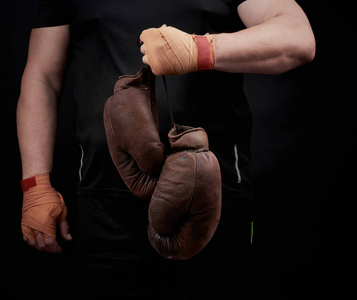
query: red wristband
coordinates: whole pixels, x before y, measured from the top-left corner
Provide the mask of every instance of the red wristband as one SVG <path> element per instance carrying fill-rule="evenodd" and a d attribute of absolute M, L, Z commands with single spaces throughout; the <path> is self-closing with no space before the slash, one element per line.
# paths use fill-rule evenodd
<path fill-rule="evenodd" d="M 34 187 L 37 185 L 36 179 L 35 177 L 31 177 L 26 179 L 25 179 L 21 181 L 21 185 L 23 193 L 27 191 L 29 188 Z"/>
<path fill-rule="evenodd" d="M 206 36 L 195 36 L 197 42 L 198 56 L 198 71 L 203 70 L 207 70 L 211 69 L 211 55 L 210 46 Z"/>

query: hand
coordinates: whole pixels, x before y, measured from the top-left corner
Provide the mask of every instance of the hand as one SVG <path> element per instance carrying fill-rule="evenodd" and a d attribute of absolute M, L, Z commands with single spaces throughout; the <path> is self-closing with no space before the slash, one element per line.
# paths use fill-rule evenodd
<path fill-rule="evenodd" d="M 140 41 L 142 44 L 140 48 L 141 53 L 143 54 L 142 61 L 144 64 L 148 65 L 148 62 L 146 54 L 145 45 L 144 45 L 142 40 L 142 36 L 140 34 Z"/>
<path fill-rule="evenodd" d="M 27 238 L 24 234 L 23 237 L 24 241 L 30 246 L 35 248 L 40 251 L 44 251 L 50 253 L 61 253 L 62 249 L 55 238 L 51 236 L 49 236 L 41 232 L 36 233 L 36 240 L 34 240 Z M 72 237 L 69 232 L 69 226 L 67 220 L 63 220 L 63 221 L 59 223 L 59 227 L 61 235 L 66 241 L 71 241 Z"/>
<path fill-rule="evenodd" d="M 143 44 L 140 49 L 143 55 L 142 61 L 150 66 L 153 73 L 158 76 L 169 75 L 180 75 L 203 70 L 208 70 L 213 68 L 215 63 L 215 50 L 213 36 L 208 34 L 201 36 L 189 34 L 173 27 L 164 25 L 159 28 L 150 28 L 142 32 L 140 36 L 140 40 Z"/>
<path fill-rule="evenodd" d="M 26 179 L 21 182 L 24 195 L 23 197 L 22 220 L 21 224 L 23 235 L 23 239 L 31 246 L 39 250 L 51 253 L 58 253 L 62 251 L 62 249 L 56 240 L 56 226 L 58 221 L 60 231 L 63 238 L 68 241 L 73 240 L 69 232 L 69 227 L 66 219 L 67 213 L 67 209 L 61 194 L 56 191 L 51 185 L 49 178 L 49 174 L 45 174 Z"/>

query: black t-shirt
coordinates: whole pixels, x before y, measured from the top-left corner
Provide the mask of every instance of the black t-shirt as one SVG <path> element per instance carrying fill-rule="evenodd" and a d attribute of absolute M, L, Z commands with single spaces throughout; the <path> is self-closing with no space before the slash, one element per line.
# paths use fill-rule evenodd
<path fill-rule="evenodd" d="M 71 62 L 71 69 L 74 74 L 74 95 L 77 109 L 76 136 L 82 150 L 80 177 L 78 192 L 82 194 L 88 192 L 102 194 L 127 190 L 111 160 L 107 146 L 103 122 L 103 109 L 105 101 L 113 92 L 113 87 L 119 75 L 134 74 L 143 66 L 137 40 L 142 30 L 167 24 L 189 33 L 203 34 L 208 33 L 234 32 L 245 28 L 237 13 L 237 7 L 244 0 L 176 0 L 168 1 L 158 0 L 154 1 L 140 0 L 133 1 L 103 0 L 40 0 L 39 5 L 39 13 L 34 27 L 44 27 L 70 24 L 73 58 Z M 243 75 L 212 71 L 204 71 L 180 76 L 168 76 L 167 83 L 175 122 L 182 125 L 203 127 L 208 134 L 211 151 L 217 156 L 221 166 L 223 190 L 224 195 L 249 195 L 251 191 L 249 176 L 250 155 L 251 113 L 243 91 Z M 167 134 L 170 128 L 170 120 L 161 79 L 157 77 L 156 81 L 160 126 L 160 136 L 167 145 Z"/>

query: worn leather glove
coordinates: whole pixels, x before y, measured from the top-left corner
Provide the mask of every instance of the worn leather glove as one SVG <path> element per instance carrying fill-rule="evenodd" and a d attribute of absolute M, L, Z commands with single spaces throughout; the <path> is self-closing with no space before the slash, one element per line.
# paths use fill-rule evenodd
<path fill-rule="evenodd" d="M 208 138 L 203 128 L 195 128 L 176 125 L 169 133 L 170 144 L 173 152 L 166 160 L 149 206 L 149 224 L 148 233 L 151 244 L 163 257 L 173 259 L 189 259 L 201 251 L 211 239 L 219 223 L 221 208 L 221 177 L 219 164 L 216 157 L 208 148 Z"/>
<path fill-rule="evenodd" d="M 152 194 L 165 159 L 164 147 L 160 140 L 158 129 L 158 120 L 154 87 L 154 77 L 148 68 L 143 68 L 135 75 L 131 75 L 121 76 L 117 82 L 114 89 L 114 95 L 109 98 L 105 104 L 103 116 L 108 146 L 113 162 L 124 182 L 133 193 L 140 198 L 150 200 Z"/>
<path fill-rule="evenodd" d="M 170 259 L 187 259 L 197 254 L 205 247 L 212 237 L 218 225 L 221 209 L 221 177 L 219 164 L 214 154 L 208 150 L 208 136 L 203 129 L 177 125 L 172 128 L 168 135 L 172 153 L 165 159 L 164 149 L 158 134 L 157 116 L 154 90 L 150 69 L 144 68 L 137 75 L 121 77 L 115 87 L 116 93 L 106 101 L 104 112 L 104 121 L 107 137 L 108 146 L 114 163 L 123 180 L 134 194 L 141 198 L 150 200 L 149 209 L 149 216 L 148 237 L 153 247 L 164 257 Z"/>

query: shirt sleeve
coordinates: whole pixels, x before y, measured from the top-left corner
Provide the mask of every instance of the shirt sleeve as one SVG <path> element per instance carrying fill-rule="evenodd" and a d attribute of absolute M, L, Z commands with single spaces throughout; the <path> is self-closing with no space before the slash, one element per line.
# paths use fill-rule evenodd
<path fill-rule="evenodd" d="M 34 22 L 33 28 L 47 27 L 64 25 L 69 24 L 69 19 L 65 7 L 64 0 L 37 0 L 37 15 Z"/>

